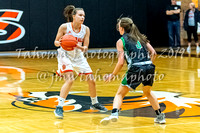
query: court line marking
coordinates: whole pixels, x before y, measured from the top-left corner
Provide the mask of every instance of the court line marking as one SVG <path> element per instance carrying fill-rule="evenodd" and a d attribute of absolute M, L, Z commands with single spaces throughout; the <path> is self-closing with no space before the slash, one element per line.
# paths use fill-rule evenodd
<path fill-rule="evenodd" d="M 20 77 L 22 78 L 18 81 L 13 83 L 13 84 L 17 84 L 22 83 L 25 79 L 25 71 L 24 73 L 23 69 L 15 67 L 7 66 L 0 66 L 0 68 L 13 69 L 18 70 L 16 71 L 20 72 Z"/>
<path fill-rule="evenodd" d="M 12 83 L 6 84 L 7 88 L 9 87 L 12 88 L 14 87 L 15 90 L 18 90 L 16 91 L 20 94 L 18 95 L 22 95 L 22 88 L 19 86 L 17 86 L 25 80 L 25 71 L 24 73 L 23 69 L 15 67 L 7 66 L 0 66 L 0 68 L 7 69 L 15 69 L 16 70 L 20 73 L 20 77 L 21 79 L 17 81 Z M 0 91 L 5 89 L 4 88 L 4 87 L 0 87 Z M 9 76 L 9 73 L 8 74 Z"/>
<path fill-rule="evenodd" d="M 131 129 L 144 128 L 155 127 L 155 125 L 150 125 L 152 126 L 143 126 L 133 127 L 119 128 L 115 128 L 119 130 L 127 129 Z M 200 123 L 200 122 L 189 122 L 187 123 L 181 123 L 171 124 L 159 125 L 162 126 L 171 126 L 176 125 L 189 124 L 196 124 Z M 105 131 L 105 129 L 102 129 L 98 130 L 90 130 L 82 131 L 68 132 L 71 133 L 81 133 L 90 132 L 94 132 Z M 108 128 L 107 130 L 109 130 Z M 165 127 L 164 128 L 165 130 Z"/>

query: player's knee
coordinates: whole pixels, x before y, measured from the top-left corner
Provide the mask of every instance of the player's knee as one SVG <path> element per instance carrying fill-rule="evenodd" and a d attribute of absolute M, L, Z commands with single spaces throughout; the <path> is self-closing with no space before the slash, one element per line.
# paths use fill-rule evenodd
<path fill-rule="evenodd" d="M 70 85 L 72 85 L 74 81 L 73 79 L 69 79 L 64 82 Z"/>
<path fill-rule="evenodd" d="M 117 92 L 116 95 L 123 97 L 124 97 L 124 94 L 121 92 Z"/>

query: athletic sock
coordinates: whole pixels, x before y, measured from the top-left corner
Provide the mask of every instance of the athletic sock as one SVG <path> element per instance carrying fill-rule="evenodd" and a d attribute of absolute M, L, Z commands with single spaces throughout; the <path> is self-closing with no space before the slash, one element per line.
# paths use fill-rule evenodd
<path fill-rule="evenodd" d="M 161 113 L 161 109 L 157 109 L 159 110 L 155 110 L 156 114 L 156 115 L 160 115 Z"/>
<path fill-rule="evenodd" d="M 115 113 L 120 111 L 116 108 L 113 108 L 112 113 Z"/>
<path fill-rule="evenodd" d="M 92 106 L 93 105 L 95 104 L 98 103 L 98 101 L 97 96 L 95 97 L 91 97 Z"/>
<path fill-rule="evenodd" d="M 63 106 L 64 104 L 65 99 L 61 97 L 59 97 L 58 100 L 58 106 Z"/>

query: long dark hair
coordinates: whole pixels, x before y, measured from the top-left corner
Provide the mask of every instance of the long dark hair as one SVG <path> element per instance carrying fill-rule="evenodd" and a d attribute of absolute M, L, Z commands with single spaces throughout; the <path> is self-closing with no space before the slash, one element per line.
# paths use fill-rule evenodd
<path fill-rule="evenodd" d="M 83 8 L 75 8 L 75 6 L 71 5 L 69 5 L 65 7 L 63 13 L 64 17 L 65 17 L 67 22 L 72 22 L 73 20 L 73 15 L 77 15 L 76 14 L 78 10 L 83 10 L 84 12 Z"/>
<path fill-rule="evenodd" d="M 117 29 L 118 31 L 118 27 L 120 23 L 120 27 L 124 28 L 125 33 L 128 33 L 128 37 L 132 40 L 137 42 L 138 40 L 141 44 L 146 45 L 149 41 L 145 35 L 140 33 L 140 32 L 135 24 L 134 24 L 132 19 L 128 17 L 123 17 L 121 18 L 120 18 L 116 21 L 118 21 L 117 24 Z"/>

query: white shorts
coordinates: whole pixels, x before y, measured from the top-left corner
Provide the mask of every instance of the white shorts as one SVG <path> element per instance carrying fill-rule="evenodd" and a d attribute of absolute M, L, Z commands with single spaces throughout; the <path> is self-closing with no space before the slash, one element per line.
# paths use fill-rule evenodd
<path fill-rule="evenodd" d="M 76 58 L 71 58 L 67 53 L 67 52 L 61 49 L 58 49 L 58 54 L 57 58 L 58 62 L 58 69 L 56 73 L 61 76 L 63 73 L 70 72 L 76 72 L 78 74 L 92 74 L 92 71 L 88 63 L 86 58 L 84 57 L 83 53 L 79 53 L 79 56 Z"/>

